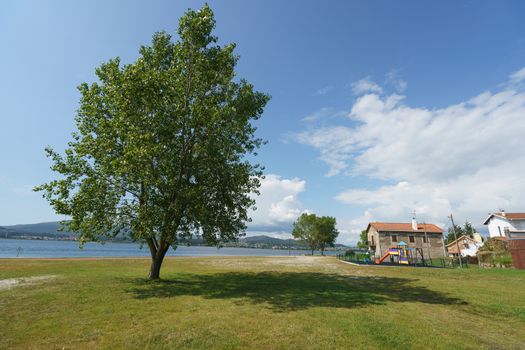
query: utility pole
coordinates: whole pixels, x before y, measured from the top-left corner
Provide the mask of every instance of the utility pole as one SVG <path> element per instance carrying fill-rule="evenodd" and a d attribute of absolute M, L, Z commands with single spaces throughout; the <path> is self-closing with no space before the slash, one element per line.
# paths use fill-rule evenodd
<path fill-rule="evenodd" d="M 452 224 L 452 228 L 455 240 L 458 253 L 458 256 L 460 264 L 460 268 L 463 268 L 461 257 L 461 254 L 457 237 L 456 233 L 455 226 L 452 213 L 449 217 L 450 219 Z"/>
<path fill-rule="evenodd" d="M 430 243 L 428 239 L 426 227 L 426 222 L 424 221 L 423 225 L 424 229 L 425 241 L 426 241 L 427 249 L 427 255 L 428 253 L 427 259 L 429 259 L 431 263 L 430 252 Z"/>

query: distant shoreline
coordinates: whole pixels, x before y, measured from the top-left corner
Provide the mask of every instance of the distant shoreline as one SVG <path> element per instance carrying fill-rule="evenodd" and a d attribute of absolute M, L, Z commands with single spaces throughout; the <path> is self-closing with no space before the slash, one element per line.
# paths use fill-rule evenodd
<path fill-rule="evenodd" d="M 271 245 L 263 246 L 256 246 L 250 245 L 242 246 L 228 245 L 224 245 L 219 248 L 235 248 L 258 249 L 286 250 L 310 250 L 310 248 L 306 246 L 269 246 Z M 27 237 L 0 237 L 0 240 L 16 240 L 39 241 L 49 241 L 74 242 L 78 242 L 78 240 L 73 238 L 72 239 L 56 238 L 47 236 L 43 236 L 46 238 L 31 237 L 25 236 Z M 103 244 L 107 243 L 130 244 L 140 244 L 140 242 L 136 242 L 129 240 L 108 240 L 106 241 L 90 241 L 85 243 L 94 243 Z M 329 247 L 324 250 L 326 251 L 344 251 L 348 249 L 355 249 L 347 246 L 340 246 L 336 248 Z M 177 246 L 200 247 L 208 247 L 217 248 L 216 246 L 203 244 L 180 244 Z"/>
<path fill-rule="evenodd" d="M 130 256 L 126 257 L 55 257 L 28 257 L 16 258 L 0 257 L 0 261 L 10 260 L 14 260 L 21 261 L 19 260 L 44 261 L 57 261 L 72 260 L 79 261 L 110 260 L 149 260 L 152 258 L 148 256 Z M 281 255 L 214 255 L 192 256 L 166 256 L 164 260 L 177 259 L 182 259 L 180 258 L 189 259 L 212 258 L 227 258 L 225 259 L 234 258 L 286 258 L 303 257 L 305 256 L 312 257 L 312 255 L 304 254 L 306 255 L 295 255 L 289 256 L 285 255 L 279 256 Z M 335 255 L 313 255 L 313 257 L 331 257 Z"/>
<path fill-rule="evenodd" d="M 146 245 L 135 242 L 125 242 L 129 244 L 117 244 L 108 241 L 103 243 L 87 242 L 81 249 L 78 241 L 64 240 L 0 239 L 0 261 L 4 259 L 43 259 L 47 260 L 68 259 L 85 259 L 89 260 L 98 259 L 150 259 L 150 252 Z M 169 249 L 167 257 L 208 256 L 297 256 L 310 255 L 311 251 L 307 249 L 284 249 L 261 247 L 235 247 L 229 246 L 217 247 L 190 245 L 180 245 L 173 249 Z M 325 255 L 331 255 L 342 254 L 342 250 L 325 251 Z M 321 255 L 321 252 L 316 250 L 313 255 Z"/>

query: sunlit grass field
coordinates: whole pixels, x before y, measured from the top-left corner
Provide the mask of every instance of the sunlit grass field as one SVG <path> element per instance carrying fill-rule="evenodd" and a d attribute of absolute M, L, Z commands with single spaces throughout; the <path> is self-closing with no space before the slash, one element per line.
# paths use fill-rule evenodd
<path fill-rule="evenodd" d="M 145 279 L 149 265 L 148 259 L 60 260 L 0 260 L 0 279 L 36 276 L 50 276 L 0 290 L 0 349 L 6 349 L 235 349 L 347 349 L 351 348 L 448 349 L 456 348 L 525 349 L 525 271 L 512 270 L 444 269 L 385 267 L 358 267 L 340 262 L 331 257 L 207 257 L 203 258 L 167 258 L 161 272 L 163 281 L 150 283 Z"/>

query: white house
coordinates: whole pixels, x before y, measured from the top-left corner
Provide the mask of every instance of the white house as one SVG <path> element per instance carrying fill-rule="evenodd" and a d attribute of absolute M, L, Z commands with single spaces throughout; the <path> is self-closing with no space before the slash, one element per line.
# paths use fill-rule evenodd
<path fill-rule="evenodd" d="M 479 233 L 475 233 L 473 238 L 468 237 L 470 236 L 463 235 L 456 240 L 446 245 L 447 251 L 450 256 L 458 256 L 458 247 L 462 257 L 475 257 L 479 248 L 483 246 L 483 242 L 481 237 Z"/>
<path fill-rule="evenodd" d="M 484 222 L 484 225 L 488 225 L 490 237 L 507 237 L 506 232 L 516 232 L 525 231 L 525 213 L 507 213 L 503 210 L 500 212 L 495 212 L 490 214 Z"/>

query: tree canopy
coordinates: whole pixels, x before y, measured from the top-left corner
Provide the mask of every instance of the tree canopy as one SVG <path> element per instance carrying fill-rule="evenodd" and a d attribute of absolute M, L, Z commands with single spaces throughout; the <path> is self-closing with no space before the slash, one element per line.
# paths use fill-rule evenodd
<path fill-rule="evenodd" d="M 303 213 L 295 222 L 294 221 L 292 234 L 295 238 L 306 242 L 312 251 L 312 256 L 315 249 L 320 249 L 323 255 L 326 247 L 329 246 L 334 246 L 337 237 L 339 233 L 336 228 L 336 219 L 333 217 L 325 216 L 319 217 L 314 214 Z"/>
<path fill-rule="evenodd" d="M 234 54 L 235 44 L 220 46 L 212 32 L 215 26 L 214 14 L 206 4 L 198 11 L 189 10 L 179 21 L 178 40 L 174 42 L 170 34 L 161 31 L 153 35 L 151 46 L 141 46 L 139 59 L 130 64 L 122 64 L 119 58 L 111 59 L 95 70 L 99 82 L 80 84 L 80 105 L 75 119 L 77 129 L 63 156 L 49 147 L 45 150 L 53 162 L 51 169 L 60 174 L 59 178 L 34 189 L 43 193 L 58 214 L 68 215 L 72 219 L 64 223 L 66 228 L 77 233 L 81 242 L 110 237 L 122 232 L 148 245 L 152 259 L 149 278 L 159 278 L 161 264 L 168 249 L 197 233 L 212 244 L 235 239 L 244 231 L 249 220 L 247 212 L 255 203 L 250 194 L 257 193 L 262 175 L 262 167 L 249 161 L 264 141 L 254 136 L 256 129 L 252 122 L 260 117 L 270 96 L 256 91 L 247 81 L 235 78 L 235 67 L 239 57 Z"/>
<path fill-rule="evenodd" d="M 477 232 L 473 226 L 472 225 L 472 224 L 467 221 L 466 220 L 463 227 L 459 225 L 454 225 L 454 229 L 451 227 L 449 227 L 447 236 L 445 241 L 446 245 L 452 242 L 457 238 L 459 238 L 463 235 L 469 236 L 469 237 L 473 238 L 475 232 L 476 233 Z M 456 238 L 455 238 L 454 234 L 454 230 L 455 230 Z"/>
<path fill-rule="evenodd" d="M 360 234 L 360 240 L 357 244 L 357 247 L 362 249 L 367 248 L 368 248 L 368 235 L 367 230 L 362 230 Z"/>

